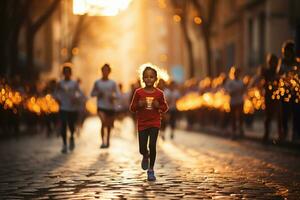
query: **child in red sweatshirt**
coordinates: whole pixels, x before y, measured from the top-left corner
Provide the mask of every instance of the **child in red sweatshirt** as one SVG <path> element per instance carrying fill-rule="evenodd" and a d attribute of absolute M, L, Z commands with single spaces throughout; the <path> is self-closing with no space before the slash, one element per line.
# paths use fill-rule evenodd
<path fill-rule="evenodd" d="M 160 126 L 161 124 L 161 114 L 167 112 L 168 108 L 163 92 L 155 87 L 154 85 L 157 80 L 157 72 L 154 68 L 150 67 L 146 67 L 143 72 L 143 81 L 146 87 L 137 89 L 134 94 L 130 106 L 130 111 L 136 113 L 138 130 L 139 146 L 140 153 L 144 156 L 141 163 L 142 169 L 146 170 L 148 169 L 147 173 L 149 181 L 155 181 L 156 179 L 153 168 L 155 163 L 156 153 L 156 144 Z M 149 151 L 148 153 L 147 142 L 149 137 Z M 148 162 L 150 157 L 150 163 Z"/>

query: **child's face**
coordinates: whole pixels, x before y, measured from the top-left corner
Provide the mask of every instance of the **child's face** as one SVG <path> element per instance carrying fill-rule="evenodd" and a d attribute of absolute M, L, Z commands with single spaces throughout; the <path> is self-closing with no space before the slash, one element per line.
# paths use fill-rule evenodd
<path fill-rule="evenodd" d="M 146 86 L 148 87 L 152 87 L 157 80 L 157 77 L 154 71 L 152 70 L 146 70 L 145 72 L 144 70 L 143 76 L 143 80 Z"/>

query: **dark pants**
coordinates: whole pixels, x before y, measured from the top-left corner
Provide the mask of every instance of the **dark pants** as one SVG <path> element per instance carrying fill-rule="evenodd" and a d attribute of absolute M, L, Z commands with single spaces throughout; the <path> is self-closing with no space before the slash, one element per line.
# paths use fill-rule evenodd
<path fill-rule="evenodd" d="M 148 142 L 148 138 L 150 138 L 149 145 L 150 155 L 149 153 L 150 161 L 150 168 L 153 169 L 156 157 L 156 144 L 159 131 L 159 130 L 160 129 L 152 127 L 154 128 L 150 128 L 140 131 L 139 132 L 139 148 L 140 152 L 143 156 L 147 156 L 148 154 L 148 150 L 147 146 Z"/>
<path fill-rule="evenodd" d="M 240 136 L 243 136 L 243 104 L 238 104 L 240 105 L 230 105 L 231 122 L 232 126 L 232 137 L 238 136 L 237 135 L 236 133 L 238 128 L 239 133 Z"/>
<path fill-rule="evenodd" d="M 178 113 L 177 110 L 170 110 L 169 113 L 170 114 L 169 123 L 172 129 L 175 129 L 177 117 Z"/>
<path fill-rule="evenodd" d="M 280 106 L 279 102 L 270 99 L 266 99 L 265 104 L 265 118 L 264 122 L 265 130 L 263 140 L 266 141 L 269 139 L 270 128 L 272 117 L 275 117 L 275 119 L 277 127 L 278 136 L 281 137 L 282 135 L 282 124 L 280 120 Z"/>
<path fill-rule="evenodd" d="M 293 114 L 293 133 L 292 137 L 293 141 L 300 138 L 300 104 L 298 103 L 293 103 L 293 108 L 292 106 Z"/>
<path fill-rule="evenodd" d="M 282 129 L 282 133 L 279 138 L 281 139 L 279 140 L 285 140 L 288 134 L 289 129 L 288 128 L 288 123 L 290 119 L 291 113 L 292 112 L 291 103 L 289 102 L 282 101 L 281 104 L 281 117 Z"/>
<path fill-rule="evenodd" d="M 77 119 L 77 112 L 75 111 L 60 111 L 61 127 L 61 135 L 63 140 L 63 144 L 66 145 L 67 143 L 67 126 L 69 127 L 71 134 L 72 139 L 73 137 L 73 136 L 75 128 L 75 123 Z"/>

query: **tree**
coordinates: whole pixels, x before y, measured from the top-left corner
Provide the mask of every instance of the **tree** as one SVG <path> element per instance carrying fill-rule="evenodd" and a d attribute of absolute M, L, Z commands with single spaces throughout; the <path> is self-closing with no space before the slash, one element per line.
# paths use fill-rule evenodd
<path fill-rule="evenodd" d="M 72 51 L 74 48 L 79 46 L 81 37 L 84 31 L 85 30 L 86 30 L 88 25 L 90 25 L 86 22 L 87 16 L 87 14 L 83 15 L 80 15 L 75 27 L 72 38 L 71 44 L 67 47 L 67 53 L 68 51 L 67 60 L 66 58 L 65 62 L 72 62 L 72 61 L 74 54 L 73 55 Z"/>
<path fill-rule="evenodd" d="M 194 6 L 197 11 L 199 17 L 201 18 L 202 22 L 200 26 L 199 27 L 200 31 L 202 34 L 204 41 L 205 48 L 206 52 L 207 70 L 208 75 L 211 76 L 213 75 L 212 64 L 211 42 L 210 40 L 211 32 L 211 28 L 214 21 L 216 10 L 217 0 L 208 0 L 206 1 L 207 5 L 207 9 L 205 11 L 203 6 L 204 2 L 205 1 L 199 0 L 192 0 L 192 2 Z"/>
<path fill-rule="evenodd" d="M 190 1 L 190 0 L 172 0 L 170 1 L 175 9 L 175 14 L 179 15 L 181 19 L 180 24 L 184 39 L 185 40 L 187 49 L 189 66 L 189 71 L 188 78 L 193 78 L 195 75 L 195 66 L 194 61 L 193 48 L 192 41 L 189 35 L 188 30 L 188 5 Z"/>
<path fill-rule="evenodd" d="M 29 0 L 3 0 L 0 5 L 0 22 L 1 26 L 0 39 L 0 46 L 1 44 L 0 53 L 0 60 L 1 66 L 0 75 L 9 77 L 14 74 L 17 70 L 18 52 L 19 48 L 18 47 L 19 36 L 21 28 L 24 22 L 25 16 L 29 6 Z"/>
<path fill-rule="evenodd" d="M 31 17 L 30 15 L 32 7 L 32 5 L 27 9 L 26 18 L 26 67 L 26 71 L 30 73 L 29 76 L 33 76 L 34 77 L 37 75 L 35 70 L 34 61 L 34 40 L 37 32 L 52 14 L 60 3 L 60 0 L 53 0 L 52 2 L 42 15 L 38 17 L 38 19 L 33 22 Z"/>

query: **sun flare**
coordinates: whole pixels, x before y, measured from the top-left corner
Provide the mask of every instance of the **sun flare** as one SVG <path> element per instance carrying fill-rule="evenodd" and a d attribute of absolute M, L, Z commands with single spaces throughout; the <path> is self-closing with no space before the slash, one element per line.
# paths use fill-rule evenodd
<path fill-rule="evenodd" d="M 114 16 L 118 15 L 120 11 L 127 9 L 132 0 L 73 0 L 73 14 L 80 15 L 86 14 L 92 16 Z"/>

